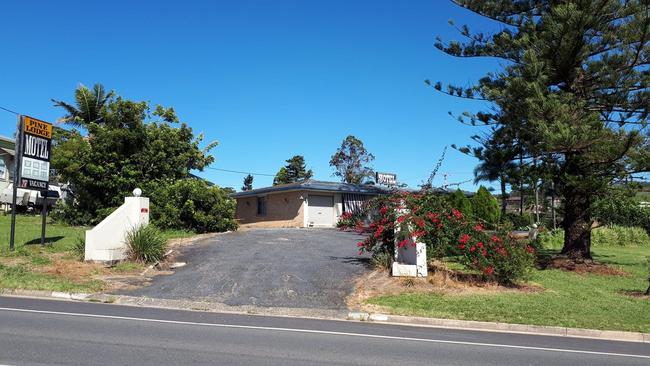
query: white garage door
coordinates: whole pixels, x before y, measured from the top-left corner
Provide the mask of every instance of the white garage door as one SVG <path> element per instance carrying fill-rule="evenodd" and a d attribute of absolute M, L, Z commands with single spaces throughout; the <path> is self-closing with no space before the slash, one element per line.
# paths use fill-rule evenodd
<path fill-rule="evenodd" d="M 308 198 L 308 222 L 309 226 L 325 226 L 330 227 L 334 226 L 334 211 L 333 196 L 309 195 Z"/>

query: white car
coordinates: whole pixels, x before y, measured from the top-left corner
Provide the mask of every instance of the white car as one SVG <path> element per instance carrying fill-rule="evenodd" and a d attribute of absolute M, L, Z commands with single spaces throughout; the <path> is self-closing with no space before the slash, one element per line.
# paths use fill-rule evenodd
<path fill-rule="evenodd" d="M 18 188 L 17 193 L 16 206 L 30 206 L 41 207 L 42 205 L 43 196 L 40 191 Z M 61 196 L 61 188 L 53 185 L 48 185 L 47 202 L 48 207 L 54 206 Z M 13 196 L 13 185 L 11 182 L 0 194 L 0 202 L 4 204 L 11 205 Z"/>

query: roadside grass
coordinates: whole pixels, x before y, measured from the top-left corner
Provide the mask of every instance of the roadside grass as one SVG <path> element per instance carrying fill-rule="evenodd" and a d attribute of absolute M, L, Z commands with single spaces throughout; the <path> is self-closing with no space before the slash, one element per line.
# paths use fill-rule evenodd
<path fill-rule="evenodd" d="M 97 274 L 95 269 L 89 268 L 85 271 L 80 271 L 79 267 L 86 266 L 81 262 L 83 255 L 83 241 L 87 227 L 76 227 L 47 221 L 45 247 L 40 247 L 41 223 L 41 217 L 37 215 L 17 215 L 16 222 L 15 251 L 9 251 L 9 238 L 11 215 L 0 215 L 0 289 L 20 289 L 75 292 L 96 292 L 101 290 L 105 284 L 100 280 L 93 279 L 93 273 Z M 140 272 L 145 268 L 141 263 L 123 262 L 110 269 L 116 273 L 131 273 Z M 161 232 L 166 239 L 186 238 L 196 235 L 192 232 L 184 230 L 166 230 Z"/>
<path fill-rule="evenodd" d="M 528 292 L 506 291 L 487 294 L 411 293 L 371 298 L 368 303 L 381 306 L 394 314 L 456 319 L 570 327 L 579 328 L 650 332 L 650 299 L 638 296 L 648 287 L 647 257 L 650 257 L 650 247 L 601 247 L 593 248 L 594 258 L 600 262 L 627 272 L 628 276 L 610 276 L 591 274 L 580 274 L 556 269 L 534 270 L 530 282 L 541 286 L 546 290 L 539 292 Z M 547 254 L 554 254 L 556 249 L 549 248 Z"/>

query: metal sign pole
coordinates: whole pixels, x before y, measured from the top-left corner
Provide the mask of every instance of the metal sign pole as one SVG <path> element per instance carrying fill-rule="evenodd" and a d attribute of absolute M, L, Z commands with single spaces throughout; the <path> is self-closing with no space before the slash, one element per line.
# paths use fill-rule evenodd
<path fill-rule="evenodd" d="M 19 181 L 19 177 L 21 162 L 22 149 L 23 131 L 22 124 L 23 120 L 22 115 L 18 115 L 16 145 L 14 164 L 13 191 L 11 214 L 10 244 L 10 251 L 14 250 L 16 215 L 17 192 Z"/>
<path fill-rule="evenodd" d="M 43 199 L 41 212 L 42 218 L 41 243 L 41 246 L 45 246 L 46 223 L 47 209 L 47 203 L 48 191 L 43 192 L 45 193 L 41 193 L 45 196 L 41 199 Z"/>

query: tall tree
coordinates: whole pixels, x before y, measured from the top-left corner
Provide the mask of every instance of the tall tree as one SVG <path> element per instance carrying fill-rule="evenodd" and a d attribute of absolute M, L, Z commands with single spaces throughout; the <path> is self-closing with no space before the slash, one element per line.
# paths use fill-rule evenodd
<path fill-rule="evenodd" d="M 288 163 L 285 166 L 280 168 L 274 179 L 273 185 L 286 184 L 291 183 L 298 182 L 310 179 L 313 175 L 313 171 L 311 169 L 307 170 L 305 162 L 304 157 L 300 155 L 297 155 L 285 161 Z"/>
<path fill-rule="evenodd" d="M 451 95 L 490 101 L 494 108 L 486 113 L 467 114 L 459 120 L 472 125 L 490 125 L 494 131 L 509 131 L 522 150 L 522 165 L 531 166 L 537 159 L 545 159 L 545 164 L 538 166 L 551 175 L 557 191 L 564 199 L 564 218 L 562 223 L 565 233 L 562 253 L 576 260 L 591 259 L 592 204 L 597 198 L 607 194 L 612 183 L 635 173 L 649 171 L 646 131 L 650 96 L 649 52 L 650 48 L 650 4 L 644 0 L 584 0 L 564 1 L 542 0 L 519 1 L 483 0 L 453 0 L 456 4 L 502 24 L 502 29 L 493 34 L 471 32 L 468 26 L 458 28 L 467 41 L 437 42 L 436 46 L 448 54 L 459 57 L 495 57 L 506 61 L 503 70 L 483 77 L 476 86 L 467 88 L 434 84 L 435 88 Z"/>
<path fill-rule="evenodd" d="M 102 84 L 96 83 L 91 90 L 82 84 L 79 85 L 75 91 L 75 105 L 64 102 L 59 100 L 51 99 L 55 107 L 59 107 L 64 109 L 67 113 L 57 121 L 59 122 L 71 125 L 75 127 L 80 127 L 87 128 L 88 124 L 93 123 L 101 123 L 103 120 L 105 107 L 110 103 L 115 95 L 113 91 L 106 92 Z"/>
<path fill-rule="evenodd" d="M 334 176 L 340 177 L 343 182 L 347 183 L 360 184 L 367 178 L 372 178 L 374 173 L 372 168 L 368 165 L 375 159 L 374 155 L 368 152 L 365 148 L 362 141 L 354 136 L 348 135 L 345 139 L 330 160 L 330 166 L 334 167 L 335 171 Z"/>
<path fill-rule="evenodd" d="M 248 174 L 244 179 L 242 188 L 242 191 L 248 191 L 253 189 L 253 176 L 250 174 Z"/>

